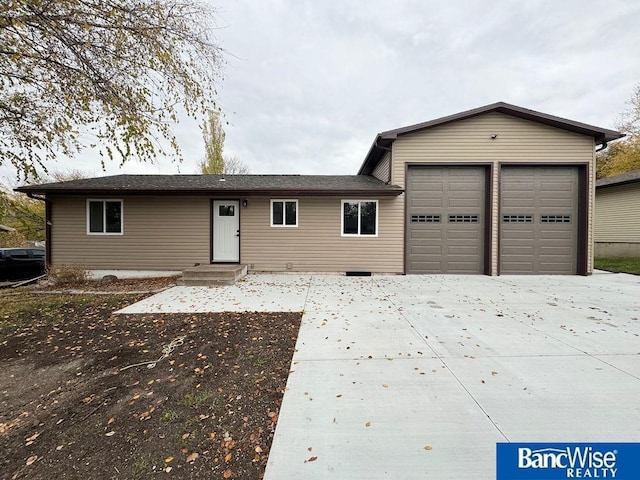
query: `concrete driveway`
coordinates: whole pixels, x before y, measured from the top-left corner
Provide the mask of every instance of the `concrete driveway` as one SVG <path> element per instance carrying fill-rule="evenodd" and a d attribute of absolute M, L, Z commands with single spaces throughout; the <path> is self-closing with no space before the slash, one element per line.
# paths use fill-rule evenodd
<path fill-rule="evenodd" d="M 381 276 L 366 278 L 323 275 L 252 275 L 236 286 L 219 288 L 177 287 L 123 310 L 128 314 L 138 311 L 305 310 L 265 478 L 269 480 L 290 479 L 495 479 L 495 442 L 625 442 L 640 442 L 640 277 L 596 272 L 593 276 Z"/>

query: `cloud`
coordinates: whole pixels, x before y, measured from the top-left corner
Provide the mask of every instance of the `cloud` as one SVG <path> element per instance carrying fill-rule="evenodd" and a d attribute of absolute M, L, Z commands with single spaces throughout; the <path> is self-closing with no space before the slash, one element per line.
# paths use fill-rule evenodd
<path fill-rule="evenodd" d="M 640 78 L 640 62 L 636 61 L 640 38 L 640 3 L 620 0 L 506 1 L 478 2 L 474 0 L 439 2 L 416 0 L 397 0 L 393 2 L 348 0 L 332 1 L 237 0 L 218 3 L 218 38 L 230 54 L 219 98 L 227 119 L 225 151 L 246 163 L 253 173 L 287 173 L 342 174 L 355 173 L 378 132 L 432 119 L 498 101 L 505 101 L 551 114 L 606 127 L 613 127 Z M 156 173 L 195 172 L 203 151 L 201 132 L 195 123 L 183 120 L 176 130 L 186 161 L 181 166 L 160 160 L 156 166 L 127 164 L 123 171 Z M 89 154 L 80 155 L 78 168 L 99 169 L 97 160 Z M 108 173 L 119 173 L 118 165 L 108 165 Z"/>

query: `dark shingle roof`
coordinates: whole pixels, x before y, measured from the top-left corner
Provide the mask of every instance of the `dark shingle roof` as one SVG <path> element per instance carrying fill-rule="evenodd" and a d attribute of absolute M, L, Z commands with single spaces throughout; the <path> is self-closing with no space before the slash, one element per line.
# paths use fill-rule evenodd
<path fill-rule="evenodd" d="M 91 195 L 102 194 L 156 194 L 225 195 L 339 195 L 347 194 L 366 195 L 399 195 L 404 191 L 396 185 L 388 185 L 374 177 L 363 175 L 338 176 L 334 175 L 117 175 L 19 187 L 16 191 L 34 194 L 87 194 Z"/>
<path fill-rule="evenodd" d="M 492 104 L 466 111 L 417 124 L 382 132 L 377 135 L 358 173 L 363 174 L 370 174 L 383 155 L 385 150 L 389 148 L 395 139 L 399 136 L 469 118 L 490 112 L 497 112 L 528 120 L 585 135 L 593 137 L 597 144 L 603 144 L 625 136 L 621 133 L 616 131 L 587 124 L 539 112 L 503 102 Z"/>
<path fill-rule="evenodd" d="M 629 171 L 619 175 L 604 178 L 597 180 L 596 184 L 596 188 L 615 186 L 632 183 L 640 182 L 640 169 Z"/>

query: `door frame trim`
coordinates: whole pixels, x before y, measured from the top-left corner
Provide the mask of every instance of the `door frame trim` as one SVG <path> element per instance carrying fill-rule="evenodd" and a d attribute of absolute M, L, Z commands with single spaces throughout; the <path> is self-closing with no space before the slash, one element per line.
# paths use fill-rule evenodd
<path fill-rule="evenodd" d="M 241 199 L 235 198 L 210 198 L 210 213 L 209 236 L 209 251 L 210 255 L 209 264 L 240 264 L 242 259 L 241 242 L 241 217 L 242 203 Z M 214 256 L 214 201 L 233 201 L 238 202 L 238 229 L 240 232 L 238 236 L 238 262 L 222 261 L 214 261 Z"/>

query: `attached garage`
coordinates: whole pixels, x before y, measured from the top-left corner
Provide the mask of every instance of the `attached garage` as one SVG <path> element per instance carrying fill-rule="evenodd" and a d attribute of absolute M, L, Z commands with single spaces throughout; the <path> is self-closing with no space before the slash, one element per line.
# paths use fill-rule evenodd
<path fill-rule="evenodd" d="M 476 274 L 485 272 L 486 259 L 487 213 L 487 168 L 482 166 L 414 166 L 407 168 L 406 211 L 407 239 L 406 271 L 411 274 L 440 273 Z"/>
<path fill-rule="evenodd" d="M 371 175 L 387 183 L 404 189 L 397 206 L 398 218 L 404 219 L 404 231 L 397 233 L 404 235 L 404 272 L 408 274 L 437 274 L 442 273 L 498 275 L 505 274 L 590 274 L 593 269 L 593 210 L 595 149 L 624 135 L 618 132 L 500 102 L 475 109 L 379 133 L 359 171 L 360 175 Z"/>
<path fill-rule="evenodd" d="M 502 166 L 500 176 L 500 274 L 580 274 L 578 266 L 584 263 L 584 252 L 579 247 L 579 227 L 582 223 L 580 216 L 580 166 Z"/>

